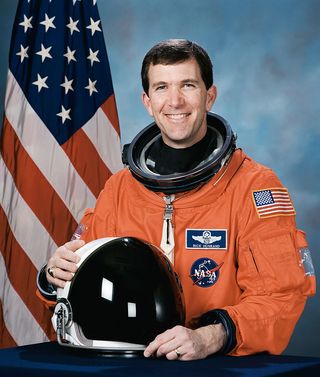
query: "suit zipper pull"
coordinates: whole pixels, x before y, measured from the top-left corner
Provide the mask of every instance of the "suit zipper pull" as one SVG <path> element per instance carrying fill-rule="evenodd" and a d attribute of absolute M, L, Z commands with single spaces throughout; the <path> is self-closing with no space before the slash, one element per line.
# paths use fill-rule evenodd
<path fill-rule="evenodd" d="M 172 263 L 174 263 L 174 238 L 172 218 L 173 216 L 173 206 L 172 202 L 174 201 L 175 197 L 174 195 L 168 195 L 163 198 L 165 202 L 165 206 L 163 220 L 162 237 L 160 246 L 161 248 Z"/>

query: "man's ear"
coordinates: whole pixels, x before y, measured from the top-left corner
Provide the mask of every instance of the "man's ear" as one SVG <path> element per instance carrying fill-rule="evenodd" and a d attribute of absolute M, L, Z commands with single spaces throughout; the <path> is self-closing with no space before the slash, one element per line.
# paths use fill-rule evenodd
<path fill-rule="evenodd" d="M 217 95 L 217 89 L 215 85 L 212 85 L 207 91 L 207 97 L 206 110 L 209 111 L 210 111 L 216 99 Z"/>
<path fill-rule="evenodd" d="M 143 104 L 147 111 L 148 111 L 149 115 L 153 117 L 153 113 L 151 105 L 151 102 L 149 97 L 146 92 L 143 92 L 141 97 L 142 101 Z"/>

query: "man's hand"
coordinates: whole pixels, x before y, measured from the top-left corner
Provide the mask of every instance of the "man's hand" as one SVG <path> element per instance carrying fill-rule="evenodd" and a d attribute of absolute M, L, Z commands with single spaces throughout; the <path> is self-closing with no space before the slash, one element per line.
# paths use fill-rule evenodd
<path fill-rule="evenodd" d="M 215 324 L 192 330 L 182 326 L 176 326 L 157 336 L 147 347 L 144 352 L 144 356 L 165 357 L 170 360 L 193 360 L 206 358 L 208 355 L 216 353 L 222 348 L 226 341 L 226 333 L 222 324 Z"/>
<path fill-rule="evenodd" d="M 64 288 L 66 281 L 70 281 L 74 275 L 77 269 L 77 265 L 76 264 L 80 261 L 80 257 L 76 254 L 74 252 L 86 243 L 82 240 L 74 240 L 69 242 L 58 248 L 52 256 L 48 261 L 46 269 L 46 277 L 49 283 L 53 284 L 57 287 Z"/>

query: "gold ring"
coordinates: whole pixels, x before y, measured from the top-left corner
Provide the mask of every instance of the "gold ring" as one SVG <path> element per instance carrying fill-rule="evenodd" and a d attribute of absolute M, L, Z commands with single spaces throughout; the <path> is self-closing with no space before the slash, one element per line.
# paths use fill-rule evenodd
<path fill-rule="evenodd" d="M 53 266 L 51 267 L 50 267 L 47 269 L 48 273 L 51 277 L 55 278 L 54 273 L 54 269 L 57 267 Z"/>
<path fill-rule="evenodd" d="M 178 358 L 182 355 L 181 354 L 178 350 L 179 349 L 176 349 L 174 350 Z"/>

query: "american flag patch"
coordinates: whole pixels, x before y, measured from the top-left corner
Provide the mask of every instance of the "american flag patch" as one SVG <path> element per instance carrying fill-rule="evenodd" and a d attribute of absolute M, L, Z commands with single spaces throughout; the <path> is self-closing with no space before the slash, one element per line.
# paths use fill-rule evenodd
<path fill-rule="evenodd" d="M 274 216 L 286 216 L 295 215 L 295 210 L 291 200 L 287 188 L 272 188 L 270 189 L 266 189 L 253 192 L 253 199 L 256 210 L 259 217 L 262 218 Z"/>

